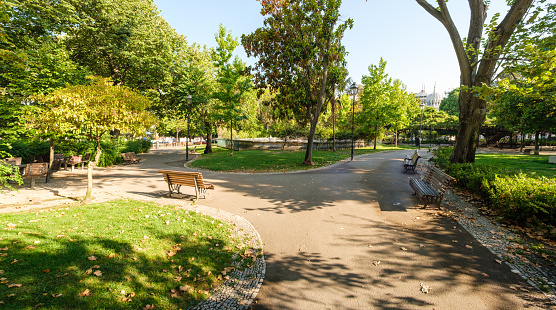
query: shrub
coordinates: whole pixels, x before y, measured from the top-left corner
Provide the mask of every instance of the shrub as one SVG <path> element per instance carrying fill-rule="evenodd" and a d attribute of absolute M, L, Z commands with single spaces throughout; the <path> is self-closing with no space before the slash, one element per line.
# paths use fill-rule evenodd
<path fill-rule="evenodd" d="M 11 181 L 15 182 L 19 185 L 23 184 L 23 182 L 21 176 L 20 176 L 18 167 L 7 164 L 0 160 L 0 192 L 5 188 L 12 190 L 14 190 L 14 188 L 7 182 Z"/>
<path fill-rule="evenodd" d="M 497 176 L 505 176 L 509 174 L 509 171 L 503 167 L 485 164 L 477 164 L 468 163 L 464 164 L 448 164 L 446 167 L 446 173 L 453 177 L 457 180 L 457 185 L 461 187 L 466 188 L 474 192 L 479 194 L 485 198 L 488 198 L 490 185 L 495 181 Z"/>
<path fill-rule="evenodd" d="M 449 160 L 452 152 L 453 151 L 453 147 L 440 147 L 432 149 L 433 157 L 431 160 L 436 163 L 436 164 L 442 168 L 444 168 L 449 164 Z"/>
<path fill-rule="evenodd" d="M 500 177 L 496 176 L 489 190 L 489 195 L 494 208 L 498 210 L 505 219 L 518 222 L 531 221 L 542 222 L 556 227 L 556 179 L 550 179 L 543 177 L 538 179 L 527 177 L 525 174 L 521 173 L 515 176 L 506 176 Z"/>

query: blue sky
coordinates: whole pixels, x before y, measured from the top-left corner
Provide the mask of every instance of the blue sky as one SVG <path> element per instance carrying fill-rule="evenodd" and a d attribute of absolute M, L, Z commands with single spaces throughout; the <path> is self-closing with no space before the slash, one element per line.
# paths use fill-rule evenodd
<path fill-rule="evenodd" d="M 426 12 L 413 0 L 344 0 L 341 9 L 342 19 L 353 18 L 354 28 L 346 32 L 343 42 L 349 54 L 347 58 L 350 75 L 358 84 L 362 76 L 368 74 L 368 66 L 372 64 L 377 65 L 381 57 L 387 62 L 386 71 L 392 77 L 400 80 L 406 85 L 409 92 L 419 92 L 423 87 L 431 94 L 436 83 L 436 92 L 441 93 L 459 86 L 459 71 L 455 54 L 447 32 L 440 23 Z M 263 18 L 260 14 L 260 3 L 254 0 L 154 0 L 162 15 L 177 32 L 185 36 L 190 44 L 194 42 L 202 45 L 216 46 L 214 36 L 221 23 L 236 37 L 250 33 L 263 25 Z M 462 38 L 467 35 L 469 16 L 468 1 L 460 0 L 448 1 L 448 6 Z M 502 18 L 507 10 L 506 0 L 492 0 L 489 12 L 489 20 L 495 12 L 502 12 Z M 257 59 L 247 57 L 241 45 L 236 50 L 236 54 L 249 64 L 253 64 Z"/>

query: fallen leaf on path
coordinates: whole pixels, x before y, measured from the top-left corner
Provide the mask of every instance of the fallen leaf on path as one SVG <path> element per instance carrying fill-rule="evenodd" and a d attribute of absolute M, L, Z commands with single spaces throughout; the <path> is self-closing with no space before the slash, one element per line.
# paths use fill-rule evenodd
<path fill-rule="evenodd" d="M 22 284 L 12 284 L 7 286 L 9 287 L 7 288 L 20 287 L 22 286 Z"/>
<path fill-rule="evenodd" d="M 485 277 L 489 277 L 489 275 L 485 273 L 481 273 L 482 276 Z"/>
<path fill-rule="evenodd" d="M 431 286 L 424 284 L 426 283 L 420 283 L 420 291 L 423 293 L 427 294 L 429 293 L 431 288 L 429 287 Z"/>
<path fill-rule="evenodd" d="M 377 266 L 382 262 L 378 261 L 375 261 L 372 263 L 376 266 Z"/>
<path fill-rule="evenodd" d="M 464 247 L 471 249 L 473 249 L 473 247 L 469 245 L 467 245 Z"/>
<path fill-rule="evenodd" d="M 84 290 L 83 292 L 79 293 L 79 296 L 83 297 L 84 296 L 90 296 L 90 292 L 89 289 Z"/>
<path fill-rule="evenodd" d="M 401 250 L 406 251 L 408 250 L 404 247 L 401 247 Z"/>

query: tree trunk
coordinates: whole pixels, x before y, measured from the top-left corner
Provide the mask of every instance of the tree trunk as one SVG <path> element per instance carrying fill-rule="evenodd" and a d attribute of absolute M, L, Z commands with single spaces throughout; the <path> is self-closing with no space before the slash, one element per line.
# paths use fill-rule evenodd
<path fill-rule="evenodd" d="M 100 138 L 96 139 L 97 144 L 96 149 L 96 153 L 94 159 L 94 161 L 90 161 L 87 168 L 87 189 L 85 198 L 84 203 L 90 203 L 92 200 L 93 175 L 93 170 L 94 168 L 98 163 L 102 152 L 100 142 Z"/>
<path fill-rule="evenodd" d="M 230 151 L 230 156 L 233 156 L 233 120 L 231 120 L 230 127 L 230 147 L 231 153 Z"/>
<path fill-rule="evenodd" d="M 398 132 L 396 129 L 395 134 L 395 146 L 397 149 L 398 145 Z"/>
<path fill-rule="evenodd" d="M 54 144 L 55 146 L 54 138 L 50 137 L 49 142 L 49 167 L 51 167 L 53 163 L 54 159 Z"/>
<path fill-rule="evenodd" d="M 209 124 L 206 124 L 208 129 L 207 132 L 206 146 L 204 152 L 204 154 L 207 154 L 212 153 L 212 127 L 209 122 Z"/>
<path fill-rule="evenodd" d="M 471 163 L 475 162 L 475 155 L 480 127 L 484 122 L 486 118 L 486 102 L 470 93 L 469 91 L 461 91 L 459 99 L 460 107 L 459 126 L 456 141 L 450 160 L 453 163 Z"/>
<path fill-rule="evenodd" d="M 336 118 L 335 113 L 335 99 L 333 96 L 332 101 L 332 108 L 333 126 L 333 151 L 336 151 L 336 147 L 335 130 L 335 122 Z"/>
<path fill-rule="evenodd" d="M 378 130 L 378 124 L 375 124 L 375 134 L 374 145 L 374 149 L 375 151 L 377 146 Z"/>
<path fill-rule="evenodd" d="M 540 131 L 537 131 L 535 134 L 534 145 L 535 143 L 534 155 L 540 155 Z"/>

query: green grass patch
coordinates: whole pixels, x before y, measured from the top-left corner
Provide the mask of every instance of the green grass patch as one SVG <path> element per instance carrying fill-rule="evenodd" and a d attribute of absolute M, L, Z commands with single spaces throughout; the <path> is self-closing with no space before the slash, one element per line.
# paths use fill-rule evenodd
<path fill-rule="evenodd" d="M 481 164 L 485 164 L 504 167 L 517 175 L 520 171 L 531 176 L 544 176 L 550 178 L 554 178 L 556 175 L 556 165 L 548 163 L 548 155 L 543 155 L 536 156 L 528 155 L 498 154 L 476 154 L 476 163 Z"/>
<path fill-rule="evenodd" d="M 28 213 L 0 214 L 0 308 L 8 309 L 142 309 L 150 304 L 156 309 L 187 308 L 205 299 L 210 289 L 225 280 L 225 273 L 247 250 L 242 241 L 233 236 L 233 228 L 221 221 L 176 207 L 136 201 L 120 200 L 99 204 L 51 209 Z"/>
<path fill-rule="evenodd" d="M 230 156 L 230 150 L 213 146 L 213 153 L 204 155 L 189 164 L 190 167 L 199 168 L 214 171 L 247 172 L 276 172 L 313 169 L 326 166 L 351 157 L 351 150 L 323 151 L 313 151 L 312 158 L 314 165 L 310 166 L 302 165 L 305 155 L 305 150 L 295 151 L 269 150 L 254 150 L 234 151 L 232 156 Z M 372 148 L 359 148 L 354 150 L 354 156 L 371 153 L 390 150 L 413 149 L 408 146 L 393 147 L 395 146 L 377 146 L 376 151 Z M 195 150 L 202 154 L 205 147 L 199 147 Z"/>

